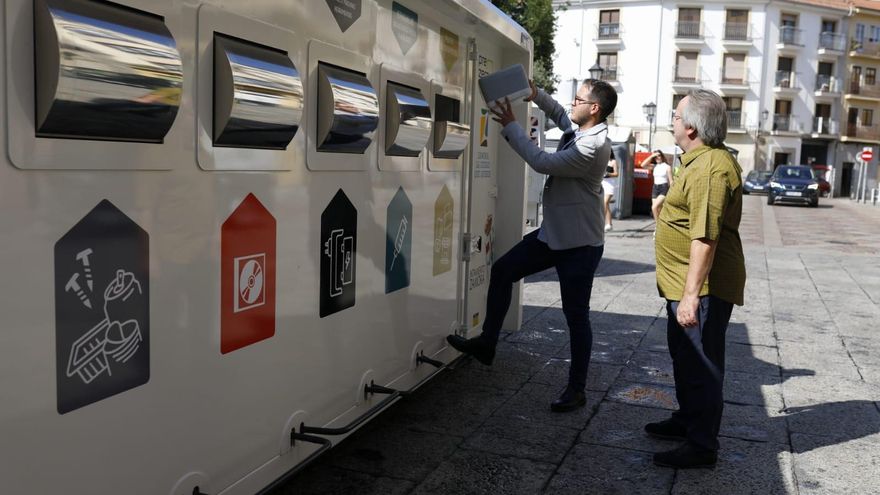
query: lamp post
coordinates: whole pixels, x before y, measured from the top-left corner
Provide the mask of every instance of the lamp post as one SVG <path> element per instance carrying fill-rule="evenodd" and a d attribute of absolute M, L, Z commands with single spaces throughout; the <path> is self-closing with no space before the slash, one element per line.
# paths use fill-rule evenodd
<path fill-rule="evenodd" d="M 760 154 L 761 139 L 765 133 L 764 128 L 764 124 L 768 119 L 769 115 L 769 111 L 766 109 L 760 112 L 759 121 L 757 129 L 755 133 L 755 161 L 754 165 L 755 169 L 758 169 L 758 162 Z M 763 164 L 760 169 L 765 169 Z M 765 163 L 766 166 L 766 160 Z"/>
<path fill-rule="evenodd" d="M 649 152 L 653 150 L 653 146 L 652 145 L 653 141 L 654 125 L 656 114 L 656 104 L 652 102 L 642 105 L 643 114 L 644 113 L 649 123 L 649 142 L 648 144 Z"/>
<path fill-rule="evenodd" d="M 601 80 L 604 70 L 600 65 L 596 62 L 588 71 L 590 75 L 591 79 L 597 80 Z"/>

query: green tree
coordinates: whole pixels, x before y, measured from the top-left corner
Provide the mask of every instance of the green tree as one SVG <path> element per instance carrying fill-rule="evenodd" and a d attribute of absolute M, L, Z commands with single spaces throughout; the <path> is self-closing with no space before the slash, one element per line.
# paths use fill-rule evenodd
<path fill-rule="evenodd" d="M 493 4 L 508 15 L 525 29 L 533 39 L 534 47 L 534 57 L 533 78 L 538 86 L 542 87 L 549 93 L 554 93 L 559 78 L 554 75 L 552 55 L 555 51 L 553 38 L 556 30 L 556 19 L 551 0 L 492 0 Z"/>

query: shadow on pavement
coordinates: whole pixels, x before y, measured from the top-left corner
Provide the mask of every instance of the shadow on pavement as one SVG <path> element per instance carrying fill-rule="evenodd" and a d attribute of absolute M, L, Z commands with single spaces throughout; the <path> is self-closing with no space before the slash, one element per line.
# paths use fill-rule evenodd
<path fill-rule="evenodd" d="M 550 413 L 549 404 L 566 384 L 570 354 L 564 315 L 559 307 L 525 306 L 537 315 L 519 331 L 503 335 L 492 367 L 465 357 L 412 395 L 401 399 L 273 494 L 341 494 L 602 493 L 797 493 L 792 455 L 868 436 L 880 431 L 880 421 L 862 421 L 864 411 L 876 407 L 872 401 L 853 400 L 784 408 L 782 386 L 788 379 L 811 380 L 814 370 L 781 368 L 777 348 L 764 333 L 752 335 L 746 325 L 735 323 L 728 328 L 724 411 L 719 462 L 714 470 L 674 470 L 653 466 L 650 454 L 675 447 L 676 443 L 649 438 L 641 431 L 645 423 L 666 418 L 677 407 L 671 361 L 666 348 L 666 318 L 641 315 L 593 312 L 591 316 L 594 338 L 587 388 L 587 406 L 569 414 Z"/>

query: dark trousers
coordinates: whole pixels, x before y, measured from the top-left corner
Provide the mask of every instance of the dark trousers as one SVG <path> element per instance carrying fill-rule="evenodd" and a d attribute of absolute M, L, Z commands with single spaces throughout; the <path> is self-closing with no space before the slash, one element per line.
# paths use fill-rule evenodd
<path fill-rule="evenodd" d="M 700 447 L 718 451 L 719 445 L 717 438 L 720 428 L 723 406 L 723 386 L 726 332 L 733 304 L 710 295 L 700 297 L 697 326 L 686 328 L 680 326 L 676 319 L 678 301 L 667 301 L 668 324 L 667 329 L 668 348 L 672 357 L 676 392 L 679 408 L 673 415 L 673 419 L 686 428 L 688 441 Z"/>
<path fill-rule="evenodd" d="M 604 246 L 586 246 L 562 250 L 553 250 L 545 243 L 538 239 L 538 231 L 534 231 L 495 262 L 491 270 L 486 315 L 483 327 L 483 336 L 489 339 L 493 344 L 497 343 L 502 324 L 511 302 L 513 284 L 525 277 L 552 267 L 556 268 L 559 279 L 563 311 L 569 328 L 571 353 L 571 362 L 568 385 L 578 390 L 584 390 L 592 343 L 592 334 L 589 319 L 589 306 L 594 274 L 604 250 Z"/>

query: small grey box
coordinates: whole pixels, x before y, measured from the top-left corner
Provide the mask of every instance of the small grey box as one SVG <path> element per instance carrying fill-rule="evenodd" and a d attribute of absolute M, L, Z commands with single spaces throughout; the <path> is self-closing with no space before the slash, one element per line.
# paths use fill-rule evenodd
<path fill-rule="evenodd" d="M 515 64 L 483 77 L 479 78 L 479 86 L 484 99 L 487 104 L 492 106 L 497 99 L 503 101 L 506 96 L 512 101 L 531 95 L 531 90 L 525 70 L 521 64 Z"/>

